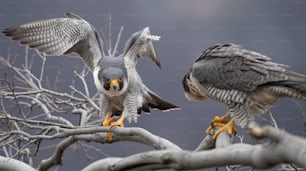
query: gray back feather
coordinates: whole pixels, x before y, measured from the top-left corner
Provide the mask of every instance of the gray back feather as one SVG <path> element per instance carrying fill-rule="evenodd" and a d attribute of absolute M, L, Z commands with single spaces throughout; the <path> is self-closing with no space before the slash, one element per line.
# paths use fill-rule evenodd
<path fill-rule="evenodd" d="M 273 82 L 288 81 L 288 80 L 295 81 L 306 81 L 306 77 L 304 75 L 292 72 L 293 71 L 287 71 L 284 65 L 272 62 L 270 58 L 255 52 L 244 49 L 243 50 L 241 46 L 233 44 L 219 44 L 211 47 L 203 52 L 193 65 L 191 71 L 194 77 L 202 84 L 210 84 L 215 87 L 223 89 L 235 89 L 243 91 L 253 91 L 259 86 L 269 83 Z"/>

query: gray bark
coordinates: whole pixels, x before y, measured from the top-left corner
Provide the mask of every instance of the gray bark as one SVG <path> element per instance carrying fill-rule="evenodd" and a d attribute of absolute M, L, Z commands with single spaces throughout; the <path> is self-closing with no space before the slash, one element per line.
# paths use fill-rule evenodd
<path fill-rule="evenodd" d="M 6 157 L 0 156 L 0 170 L 3 171 L 26 171 L 24 170 L 29 171 L 35 171 L 37 170 L 27 164 L 21 161 L 14 159 Z"/>
<path fill-rule="evenodd" d="M 251 166 L 255 168 L 264 169 L 270 168 L 281 163 L 293 163 L 302 168 L 306 168 L 306 140 L 300 137 L 292 135 L 288 133 L 269 126 L 262 127 L 262 128 L 253 123 L 249 125 L 250 134 L 257 138 L 269 138 L 270 140 L 269 144 L 252 145 L 239 143 L 230 145 L 223 142 L 218 148 L 212 150 L 198 151 L 172 150 L 165 150 L 144 152 L 123 158 L 117 158 L 110 160 L 109 158 L 100 160 L 91 165 L 87 166 L 83 171 L 96 170 L 103 168 L 103 170 L 115 171 L 124 170 L 140 170 L 144 168 L 149 169 L 153 169 L 170 168 L 178 170 L 183 170 L 198 169 L 231 165 L 240 165 Z M 226 137 L 225 133 L 220 135 Z M 229 140 L 229 137 L 228 137 L 223 140 Z"/>

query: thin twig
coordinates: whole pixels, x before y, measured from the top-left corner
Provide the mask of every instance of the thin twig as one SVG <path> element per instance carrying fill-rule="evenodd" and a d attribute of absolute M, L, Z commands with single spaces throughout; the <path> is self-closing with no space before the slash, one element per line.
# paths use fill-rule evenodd
<path fill-rule="evenodd" d="M 121 26 L 119 31 L 115 45 L 112 53 L 112 57 L 113 55 L 114 57 L 117 52 L 117 50 L 121 37 L 124 27 L 122 26 Z"/>
<path fill-rule="evenodd" d="M 46 57 L 44 56 L 42 56 L 42 64 L 41 68 L 40 77 L 39 81 L 42 82 L 44 74 L 46 59 Z"/>
<path fill-rule="evenodd" d="M 110 56 L 112 55 L 111 50 L 112 52 L 112 18 L 111 11 L 109 11 L 108 27 L 108 55 Z"/>

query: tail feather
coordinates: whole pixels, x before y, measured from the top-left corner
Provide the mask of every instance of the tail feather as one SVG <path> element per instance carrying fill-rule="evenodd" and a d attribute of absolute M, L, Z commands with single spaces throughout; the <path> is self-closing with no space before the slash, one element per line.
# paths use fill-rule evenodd
<path fill-rule="evenodd" d="M 269 86 L 267 88 L 271 91 L 277 94 L 278 94 L 279 97 L 292 97 L 294 98 L 306 100 L 306 84 L 305 82 L 287 81 L 282 81 L 280 82 L 276 82 L 267 84 L 265 84 Z"/>
<path fill-rule="evenodd" d="M 137 112 L 139 115 L 143 113 L 141 112 L 149 113 L 152 111 L 149 109 L 158 109 L 165 112 L 172 110 L 176 110 L 180 109 L 178 106 L 171 103 L 163 99 L 148 88 L 144 85 L 145 89 L 145 90 L 148 94 L 145 97 L 145 103 L 139 108 L 138 108 Z M 114 115 L 120 115 L 122 112 L 122 110 L 119 110 L 115 108 L 113 108 L 112 111 Z"/>
<path fill-rule="evenodd" d="M 299 73 L 281 68 L 284 70 L 277 71 L 273 71 L 269 72 L 268 76 L 269 78 L 268 79 L 269 81 L 259 86 L 261 86 L 267 88 L 273 92 L 271 93 L 273 93 L 279 97 L 289 97 L 306 100 L 306 75 L 301 73 Z"/>
<path fill-rule="evenodd" d="M 299 73 L 291 71 L 286 71 L 285 73 L 288 77 L 289 78 L 285 81 L 281 82 L 281 86 L 282 85 L 289 88 L 295 90 L 298 97 L 295 98 L 298 98 L 306 100 L 306 75 Z"/>
<path fill-rule="evenodd" d="M 293 89 L 298 92 L 299 96 L 301 96 L 300 98 L 304 100 L 306 100 L 306 83 L 302 83 L 304 84 L 292 84 L 288 85 L 288 87 Z"/>
<path fill-rule="evenodd" d="M 288 78 L 287 81 L 299 82 L 303 82 L 306 83 L 306 75 L 299 73 L 291 71 L 286 71 L 285 73 Z"/>
<path fill-rule="evenodd" d="M 156 108 L 163 111 L 167 111 L 172 110 L 179 109 L 179 107 L 169 102 L 168 102 L 157 95 L 153 92 L 152 91 L 148 91 L 149 94 L 152 99 L 148 105 L 152 108 Z"/>

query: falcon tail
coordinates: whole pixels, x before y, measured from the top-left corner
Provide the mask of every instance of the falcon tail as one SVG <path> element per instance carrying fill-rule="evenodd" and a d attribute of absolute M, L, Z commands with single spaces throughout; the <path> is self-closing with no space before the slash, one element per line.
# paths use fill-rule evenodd
<path fill-rule="evenodd" d="M 285 72 L 288 77 L 288 80 L 283 82 L 282 84 L 287 87 L 294 89 L 297 93 L 298 98 L 305 100 L 306 100 L 306 75 L 298 73 L 291 71 L 287 71 Z"/>
<path fill-rule="evenodd" d="M 137 112 L 139 116 L 140 114 L 141 116 L 142 112 L 149 113 L 147 114 L 151 113 L 151 109 L 158 109 L 164 112 L 165 112 L 173 110 L 178 110 L 181 108 L 163 99 L 153 92 L 146 87 L 145 87 L 148 94 L 149 95 L 145 97 L 146 99 L 146 103 L 143 104 L 142 107 L 138 108 Z M 119 110 L 115 108 L 112 109 L 113 115 L 120 116 L 122 112 L 122 110 Z"/>
<path fill-rule="evenodd" d="M 152 91 L 148 91 L 149 94 L 152 99 L 151 100 L 148 104 L 149 107 L 152 108 L 156 108 L 162 111 L 167 111 L 180 109 L 179 107 L 169 102 L 168 102 L 157 95 L 153 92 Z"/>
<path fill-rule="evenodd" d="M 286 77 L 287 75 L 287 80 L 280 81 L 267 83 L 267 85 L 271 85 L 273 88 L 274 86 L 273 91 L 283 97 L 292 97 L 294 98 L 306 100 L 306 75 L 305 75 L 291 71 L 285 71 Z"/>
<path fill-rule="evenodd" d="M 283 95 L 295 98 L 300 99 L 306 100 L 306 83 L 297 82 L 289 81 L 283 81 L 285 82 L 280 82 L 276 84 L 279 88 L 279 90 L 277 91 L 282 92 L 283 92 Z M 279 87 L 283 87 L 284 88 L 281 88 Z"/>

